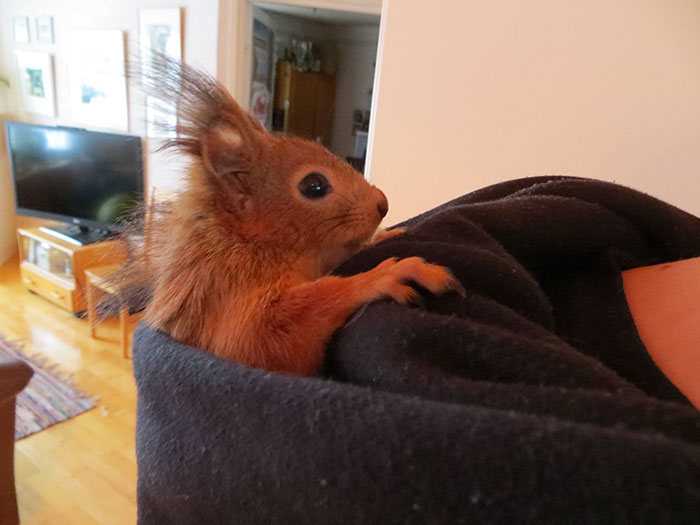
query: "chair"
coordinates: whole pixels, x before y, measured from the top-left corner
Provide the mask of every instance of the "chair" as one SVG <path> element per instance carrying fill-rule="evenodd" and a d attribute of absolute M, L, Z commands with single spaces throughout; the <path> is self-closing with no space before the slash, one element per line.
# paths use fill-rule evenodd
<path fill-rule="evenodd" d="M 90 337 L 96 338 L 96 333 L 97 317 L 96 308 L 99 301 L 99 294 L 106 294 L 115 295 L 116 292 L 106 279 L 122 265 L 117 264 L 113 264 L 85 269 L 87 302 L 88 309 L 87 314 L 90 327 Z M 120 306 L 119 314 L 120 322 L 120 344 L 124 358 L 129 358 L 129 322 L 130 314 L 129 309 L 125 306 Z"/>
<path fill-rule="evenodd" d="M 108 277 L 121 267 L 121 263 L 100 266 L 91 268 L 85 270 L 88 311 L 87 311 L 91 337 L 95 337 L 97 318 L 96 309 L 99 302 L 99 294 L 105 294 L 116 295 L 116 291 L 109 283 Z M 154 217 L 158 212 L 160 205 L 171 200 L 176 195 L 176 191 L 161 188 L 151 187 L 150 192 L 149 204 L 146 212 L 144 226 L 145 235 L 143 242 L 149 243 L 151 238 L 148 231 L 152 225 Z M 120 325 L 120 344 L 124 358 L 129 358 L 129 327 L 132 314 L 126 305 L 121 305 L 119 309 Z M 146 244 L 145 249 L 146 255 L 150 251 L 149 246 Z"/>

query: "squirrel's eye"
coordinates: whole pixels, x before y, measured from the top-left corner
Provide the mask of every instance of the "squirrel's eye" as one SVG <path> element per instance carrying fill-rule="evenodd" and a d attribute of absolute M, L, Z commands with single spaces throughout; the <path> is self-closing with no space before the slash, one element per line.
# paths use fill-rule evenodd
<path fill-rule="evenodd" d="M 325 176 L 320 173 L 312 172 L 305 176 L 298 184 L 298 189 L 303 196 L 310 199 L 316 199 L 321 198 L 328 194 L 332 188 Z"/>

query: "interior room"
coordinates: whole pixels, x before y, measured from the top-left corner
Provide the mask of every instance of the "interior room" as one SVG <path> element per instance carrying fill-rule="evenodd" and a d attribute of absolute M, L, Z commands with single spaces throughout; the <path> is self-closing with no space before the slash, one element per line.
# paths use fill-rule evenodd
<path fill-rule="evenodd" d="M 1 0 L 0 22 L 0 524 L 116 523 L 694 523 L 700 510 L 700 330 L 700 3 L 683 0 L 559 2 L 555 1 L 255 0 Z"/>
<path fill-rule="evenodd" d="M 254 60 L 250 107 L 268 130 L 274 133 L 294 135 L 319 142 L 339 156 L 353 163 L 363 171 L 366 154 L 379 29 L 379 15 L 266 3 L 254 4 L 253 56 Z"/>

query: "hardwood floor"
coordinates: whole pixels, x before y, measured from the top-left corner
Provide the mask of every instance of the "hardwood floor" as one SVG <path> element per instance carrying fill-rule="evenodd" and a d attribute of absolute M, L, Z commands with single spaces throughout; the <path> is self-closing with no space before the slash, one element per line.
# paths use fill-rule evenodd
<path fill-rule="evenodd" d="M 80 319 L 39 297 L 28 293 L 21 284 L 17 260 L 13 259 L 0 267 L 0 332 L 9 340 L 22 342 L 27 353 L 45 356 L 58 365 L 60 369 L 72 375 L 79 388 L 100 399 L 95 409 L 16 442 L 15 451 L 15 470 L 21 524 L 134 524 L 136 517 L 136 465 L 134 443 L 136 392 L 130 360 L 123 358 L 119 346 L 118 320 L 108 320 L 97 326 L 97 339 L 90 338 L 87 320 Z"/>

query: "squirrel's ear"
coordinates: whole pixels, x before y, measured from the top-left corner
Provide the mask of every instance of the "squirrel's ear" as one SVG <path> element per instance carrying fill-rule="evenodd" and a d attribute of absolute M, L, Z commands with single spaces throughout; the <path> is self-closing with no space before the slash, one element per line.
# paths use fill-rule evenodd
<path fill-rule="evenodd" d="M 251 167 L 254 137 L 254 132 L 247 126 L 247 122 L 243 122 L 239 125 L 227 120 L 217 121 L 214 126 L 205 132 L 201 138 L 201 156 L 204 167 L 210 174 L 220 177 L 229 174 L 249 172 Z"/>

